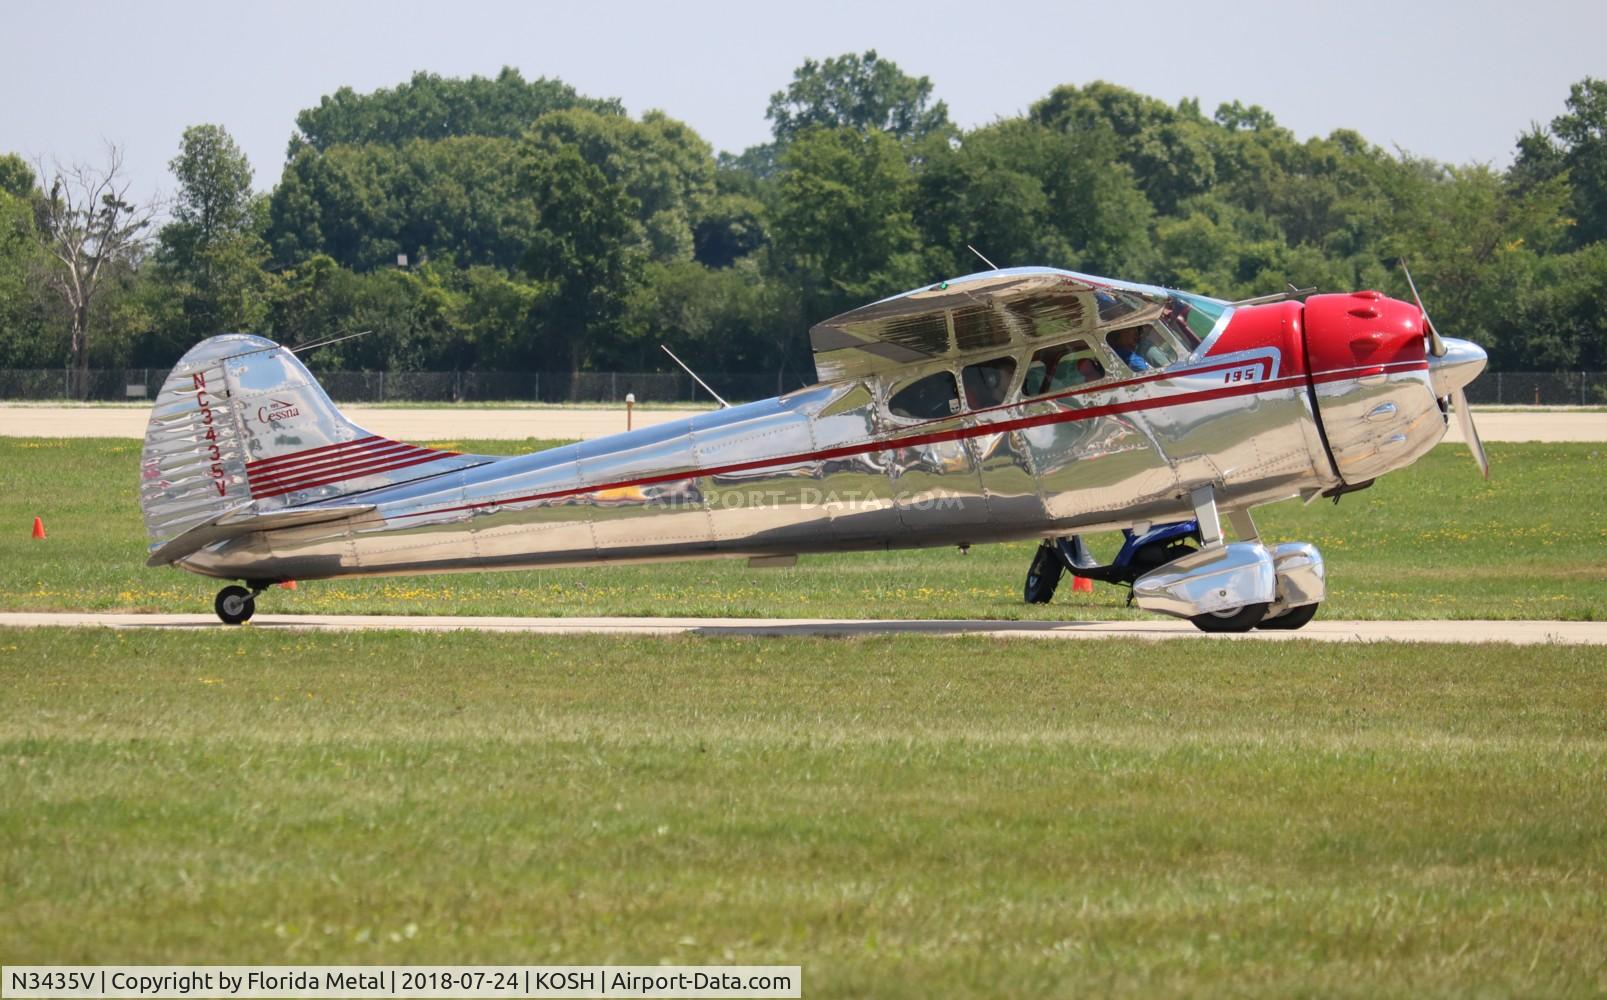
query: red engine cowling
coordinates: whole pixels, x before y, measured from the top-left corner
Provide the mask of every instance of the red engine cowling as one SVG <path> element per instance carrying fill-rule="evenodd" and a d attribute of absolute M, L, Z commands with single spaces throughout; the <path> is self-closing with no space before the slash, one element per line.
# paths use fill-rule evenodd
<path fill-rule="evenodd" d="M 1313 295 L 1304 303 L 1308 358 L 1312 374 L 1318 381 L 1350 377 L 1397 368 L 1426 366 L 1422 312 L 1415 305 L 1383 296 L 1378 291 L 1360 291 L 1356 293 Z"/>
<path fill-rule="evenodd" d="M 1351 293 L 1316 295 L 1307 299 L 1304 308 L 1306 359 L 1320 423 L 1335 470 L 1347 484 L 1359 484 L 1414 461 L 1438 442 L 1445 432 L 1445 419 L 1429 380 L 1422 311 L 1416 305 L 1386 297 L 1376 290 Z"/>

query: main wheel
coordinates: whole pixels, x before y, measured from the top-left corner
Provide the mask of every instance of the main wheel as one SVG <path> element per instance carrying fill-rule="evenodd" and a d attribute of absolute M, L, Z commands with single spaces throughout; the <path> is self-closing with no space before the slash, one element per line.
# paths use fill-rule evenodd
<path fill-rule="evenodd" d="M 215 599 L 214 606 L 216 614 L 224 624 L 239 625 L 249 620 L 254 613 L 254 596 L 252 592 L 243 587 L 231 585 L 220 590 Z"/>
<path fill-rule="evenodd" d="M 1040 545 L 1029 568 L 1024 587 L 1024 600 L 1030 604 L 1047 604 L 1052 600 L 1065 567 L 1050 545 Z"/>
<path fill-rule="evenodd" d="M 1284 630 L 1293 630 L 1301 628 L 1313 619 L 1320 605 L 1316 602 L 1290 609 L 1278 615 L 1260 622 L 1255 626 L 1263 629 Z"/>
<path fill-rule="evenodd" d="M 1254 603 L 1235 608 L 1193 616 L 1189 620 L 1201 631 L 1216 633 L 1238 633 L 1247 632 L 1261 621 L 1269 606 L 1269 603 Z"/>

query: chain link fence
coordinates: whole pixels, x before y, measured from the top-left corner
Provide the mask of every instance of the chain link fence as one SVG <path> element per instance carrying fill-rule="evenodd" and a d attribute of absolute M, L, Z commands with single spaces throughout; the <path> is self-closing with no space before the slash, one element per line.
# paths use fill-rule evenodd
<path fill-rule="evenodd" d="M 684 373 L 565 372 L 359 372 L 327 371 L 314 373 L 329 395 L 338 402 L 444 402 L 465 401 L 600 402 L 619 403 L 630 393 L 640 403 L 710 401 L 710 395 Z M 1466 388 L 1471 403 L 1484 405 L 1607 406 L 1607 372 L 1524 373 L 1520 372 L 1487 372 Z M 92 369 L 87 373 L 88 399 L 102 401 L 154 398 L 168 371 L 161 369 Z M 74 398 L 71 370 L 0 370 L 0 400 L 68 400 Z M 746 401 L 769 397 L 801 386 L 795 378 L 779 382 L 774 374 L 714 372 L 702 376 L 728 401 Z"/>
<path fill-rule="evenodd" d="M 1466 387 L 1470 403 L 1489 405 L 1580 406 L 1607 406 L 1607 373 L 1595 372 L 1533 373 L 1529 372 L 1486 372 Z"/>
<path fill-rule="evenodd" d="M 372 372 L 314 371 L 314 375 L 333 400 L 346 403 L 508 401 L 560 403 L 622 402 L 628 393 L 639 403 L 712 402 L 711 396 L 684 373 L 581 372 Z M 87 399 L 97 401 L 145 400 L 155 396 L 167 374 L 167 369 L 92 369 L 87 372 Z M 69 370 L 0 370 L 0 400 L 70 400 L 77 397 L 72 390 L 75 373 Z M 796 378 L 779 382 L 774 374 L 712 372 L 699 374 L 729 402 L 767 398 L 802 386 Z"/>

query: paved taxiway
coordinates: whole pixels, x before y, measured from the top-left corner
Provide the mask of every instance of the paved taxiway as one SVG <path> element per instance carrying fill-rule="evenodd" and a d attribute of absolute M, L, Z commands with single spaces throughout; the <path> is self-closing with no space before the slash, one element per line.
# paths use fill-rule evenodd
<path fill-rule="evenodd" d="M 1209 636 L 1183 621 L 1164 619 L 1092 622 L 1018 621 L 688 618 L 546 618 L 423 616 L 348 616 L 260 614 L 246 627 L 276 630 L 335 631 L 368 630 L 448 631 L 463 630 L 536 634 L 763 636 L 981 635 L 1002 638 L 1054 639 L 1171 638 L 1288 640 L 1293 639 L 1334 642 L 1510 643 L 1514 644 L 1607 645 L 1607 622 L 1513 621 L 1351 621 L 1318 619 L 1296 632 L 1258 630 L 1235 636 Z M 131 629 L 227 629 L 212 614 L 0 613 L 0 627 L 86 626 Z"/>
<path fill-rule="evenodd" d="M 625 416 L 622 407 L 583 407 L 498 409 L 454 408 L 382 408 L 354 406 L 341 409 L 356 424 L 376 434 L 407 441 L 463 439 L 593 439 L 625 430 Z M 27 437 L 142 437 L 148 417 L 147 409 L 121 406 L 67 406 L 0 403 L 0 436 Z M 1526 411 L 1475 411 L 1480 437 L 1487 442 L 1560 441 L 1607 442 L 1607 412 L 1556 410 Z M 633 426 L 640 428 L 691 415 L 695 409 L 638 409 L 633 416 Z M 1460 441 L 1456 421 L 1452 421 L 1447 441 Z"/>

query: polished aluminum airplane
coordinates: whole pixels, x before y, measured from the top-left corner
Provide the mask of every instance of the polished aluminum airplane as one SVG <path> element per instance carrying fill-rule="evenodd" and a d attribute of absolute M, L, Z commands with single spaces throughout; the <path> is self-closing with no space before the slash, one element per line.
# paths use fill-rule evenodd
<path fill-rule="evenodd" d="M 1076 570 L 1067 538 L 1077 533 L 1196 520 L 1195 544 L 1172 547 L 1132 582 L 1137 605 L 1219 631 L 1302 626 L 1325 597 L 1323 557 L 1310 543 L 1262 544 L 1249 511 L 1294 497 L 1337 497 L 1416 460 L 1443 438 L 1453 409 L 1485 474 L 1488 469 L 1461 389 L 1483 369 L 1487 356 L 1473 343 L 1438 336 L 1422 307 L 1369 291 L 1229 302 L 1164 288 L 1046 268 L 1008 268 L 953 279 L 897 295 L 818 323 L 810 332 L 819 383 L 779 397 L 700 413 L 648 428 L 511 458 L 464 454 L 387 440 L 345 420 L 292 350 L 255 335 L 217 335 L 190 349 L 163 384 L 145 433 L 139 498 L 151 543 L 148 562 L 246 584 L 222 589 L 214 606 L 225 623 L 247 621 L 259 594 L 277 582 L 375 575 L 552 567 L 709 557 L 744 557 L 756 565 L 788 565 L 800 554 L 1042 539 L 1033 572 Z"/>

